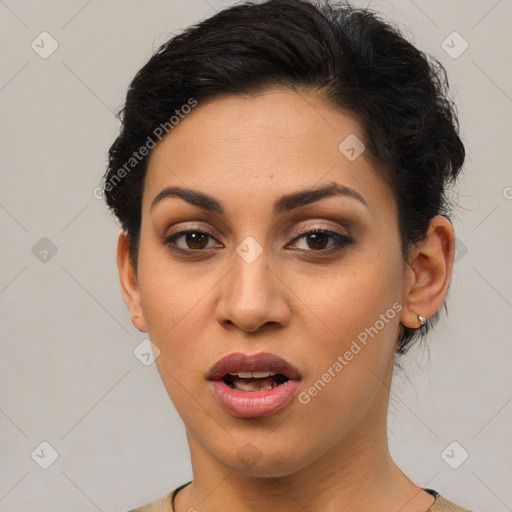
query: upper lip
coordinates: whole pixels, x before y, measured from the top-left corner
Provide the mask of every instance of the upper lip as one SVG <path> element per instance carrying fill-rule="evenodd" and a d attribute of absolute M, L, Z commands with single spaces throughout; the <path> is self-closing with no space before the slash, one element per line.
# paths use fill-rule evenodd
<path fill-rule="evenodd" d="M 291 379 L 300 380 L 301 376 L 300 372 L 292 365 L 280 357 L 271 353 L 262 352 L 250 355 L 239 352 L 235 352 L 228 355 L 220 359 L 212 366 L 207 375 L 207 380 L 220 380 L 225 375 L 230 372 L 250 372 L 267 371 L 279 373 Z"/>

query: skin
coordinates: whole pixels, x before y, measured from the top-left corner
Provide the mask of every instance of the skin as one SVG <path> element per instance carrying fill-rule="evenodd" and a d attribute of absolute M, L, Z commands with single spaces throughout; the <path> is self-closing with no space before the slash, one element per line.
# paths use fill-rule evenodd
<path fill-rule="evenodd" d="M 174 508 L 179 512 L 190 510 L 291 511 L 425 512 L 435 499 L 407 478 L 393 462 L 388 449 L 386 420 L 394 356 L 400 325 L 419 327 L 418 314 L 430 318 L 441 306 L 449 286 L 454 256 L 454 234 L 452 224 L 441 215 L 432 219 L 425 239 L 410 249 L 408 262 L 402 261 L 395 196 L 364 153 L 351 162 L 337 148 L 350 133 L 363 140 L 362 129 L 355 116 L 337 109 L 311 92 L 274 88 L 248 96 L 221 96 L 200 104 L 152 150 L 144 186 L 141 230 L 137 272 L 130 264 L 128 238 L 121 232 L 118 244 L 118 264 L 123 297 L 137 329 L 148 333 L 161 352 L 155 362 L 166 389 L 186 427 L 195 481 L 177 494 Z M 235 350 L 252 354 L 267 351 L 281 356 L 302 372 L 301 392 L 309 388 L 347 351 L 360 332 L 373 325 L 396 302 L 402 307 L 351 361 L 306 405 L 295 399 L 273 416 L 245 419 L 234 417 L 219 406 L 205 378 L 208 369 L 219 359 Z M 367 207 L 351 197 L 333 196 L 275 215 L 272 203 L 281 196 L 306 188 L 317 188 L 333 182 L 354 189 L 367 201 Z M 176 197 L 163 199 L 151 209 L 152 200 L 168 186 L 179 186 L 207 193 L 222 203 L 226 214 L 209 213 Z M 193 252 L 191 257 L 180 255 L 163 242 L 166 236 L 191 228 L 212 234 L 200 243 L 181 238 L 173 242 Z M 298 229 L 326 229 L 350 236 L 354 242 L 338 251 L 327 252 L 338 241 L 325 235 L 318 240 L 296 234 Z M 254 238 L 264 250 L 254 262 L 248 264 L 235 250 L 248 235 Z M 256 462 L 246 465 L 240 454 L 250 449 Z"/>

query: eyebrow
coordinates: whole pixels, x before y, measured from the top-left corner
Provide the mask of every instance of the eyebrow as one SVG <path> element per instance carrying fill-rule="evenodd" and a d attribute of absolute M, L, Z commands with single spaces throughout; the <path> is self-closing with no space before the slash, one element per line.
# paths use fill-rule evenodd
<path fill-rule="evenodd" d="M 320 188 L 300 190 L 289 194 L 284 195 L 277 199 L 272 207 L 275 214 L 281 214 L 296 208 L 310 204 L 324 198 L 334 196 L 341 196 L 354 199 L 358 201 L 369 209 L 368 203 L 360 193 L 353 189 L 339 184 L 335 182 L 334 182 Z M 205 210 L 223 215 L 225 214 L 225 210 L 220 201 L 207 194 L 187 188 L 177 187 L 166 187 L 155 197 L 150 207 L 150 212 L 160 202 L 167 198 L 175 197 L 180 198 L 190 204 Z"/>

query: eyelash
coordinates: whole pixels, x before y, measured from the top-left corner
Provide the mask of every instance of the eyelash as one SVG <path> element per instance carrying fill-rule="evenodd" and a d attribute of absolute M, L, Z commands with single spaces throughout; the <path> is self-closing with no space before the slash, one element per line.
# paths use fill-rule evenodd
<path fill-rule="evenodd" d="M 294 242 L 312 234 L 321 234 L 326 235 L 335 240 L 338 244 L 327 249 L 313 250 L 298 249 L 305 252 L 330 254 L 344 249 L 354 243 L 353 239 L 348 236 L 331 230 L 318 228 L 314 228 L 298 232 L 291 242 Z M 186 255 L 190 255 L 208 251 L 208 249 L 184 249 L 176 246 L 175 241 L 183 236 L 192 233 L 205 235 L 215 240 L 215 237 L 208 232 L 198 229 L 188 229 L 173 234 L 164 239 L 163 243 L 168 246 L 172 251 Z"/>

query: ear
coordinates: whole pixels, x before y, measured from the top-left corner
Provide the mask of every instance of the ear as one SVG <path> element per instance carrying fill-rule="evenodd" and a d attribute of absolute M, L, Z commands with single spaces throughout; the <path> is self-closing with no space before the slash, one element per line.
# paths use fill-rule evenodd
<path fill-rule="evenodd" d="M 405 274 L 405 283 L 403 307 L 399 321 L 406 327 L 417 328 L 421 326 L 418 314 L 428 319 L 432 317 L 441 306 L 447 293 L 451 278 L 455 254 L 455 236 L 452 224 L 446 217 L 439 215 L 431 219 L 425 238 L 410 248 L 407 268 Z"/>
<path fill-rule="evenodd" d="M 143 314 L 143 310 L 141 304 L 140 292 L 138 286 L 137 275 L 130 259 L 130 243 L 127 235 L 124 231 L 119 235 L 117 249 L 117 263 L 122 297 L 130 313 L 132 323 L 139 331 L 146 332 L 146 323 Z"/>

